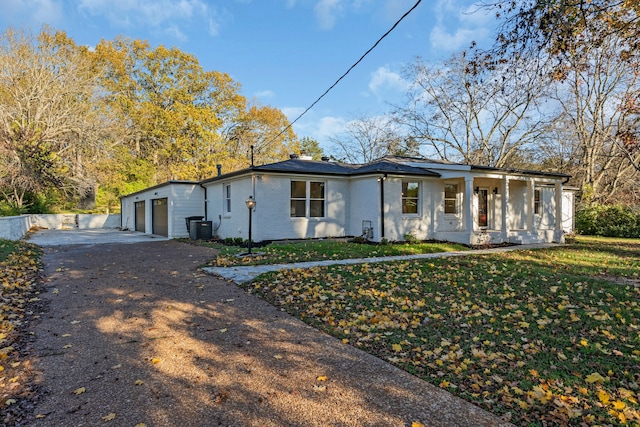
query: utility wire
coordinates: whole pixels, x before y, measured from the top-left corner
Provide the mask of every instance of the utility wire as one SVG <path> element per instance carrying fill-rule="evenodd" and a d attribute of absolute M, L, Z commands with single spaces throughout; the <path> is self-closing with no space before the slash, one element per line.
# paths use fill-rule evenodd
<path fill-rule="evenodd" d="M 406 12 L 399 20 L 395 22 L 393 26 L 375 42 L 373 46 L 366 51 L 354 64 L 349 67 L 346 72 L 339 77 L 333 84 L 294 120 L 279 133 L 265 144 L 265 146 L 269 144 L 275 140 L 291 127 L 302 117 L 309 111 L 323 98 L 354 68 L 388 35 L 420 4 L 422 0 L 418 0 L 411 9 Z"/>

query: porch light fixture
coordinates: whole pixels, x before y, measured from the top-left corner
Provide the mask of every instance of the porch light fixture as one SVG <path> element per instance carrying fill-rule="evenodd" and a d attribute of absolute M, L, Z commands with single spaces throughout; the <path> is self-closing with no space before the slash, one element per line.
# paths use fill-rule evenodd
<path fill-rule="evenodd" d="M 494 187 L 493 194 L 497 195 L 498 193 L 498 188 L 496 187 Z"/>
<path fill-rule="evenodd" d="M 252 254 L 252 212 L 256 205 L 256 202 L 254 198 L 250 195 L 248 199 L 245 202 L 247 207 L 249 211 L 249 217 L 248 240 L 248 255 L 251 256 Z"/>
<path fill-rule="evenodd" d="M 474 190 L 474 194 L 478 194 L 479 192 L 479 187 L 475 187 Z"/>

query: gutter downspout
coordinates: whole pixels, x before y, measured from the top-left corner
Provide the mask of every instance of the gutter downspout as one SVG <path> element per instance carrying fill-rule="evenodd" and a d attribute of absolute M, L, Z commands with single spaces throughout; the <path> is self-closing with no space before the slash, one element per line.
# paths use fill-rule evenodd
<path fill-rule="evenodd" d="M 380 178 L 380 199 L 381 203 L 380 208 L 381 227 L 380 228 L 380 241 L 385 238 L 385 226 L 384 209 L 385 205 L 384 198 L 384 182 L 387 178 L 387 174 L 384 174 L 382 178 Z"/>
<path fill-rule="evenodd" d="M 204 220 L 206 221 L 208 220 L 208 216 L 207 199 L 207 188 L 200 183 L 198 184 L 204 191 Z"/>

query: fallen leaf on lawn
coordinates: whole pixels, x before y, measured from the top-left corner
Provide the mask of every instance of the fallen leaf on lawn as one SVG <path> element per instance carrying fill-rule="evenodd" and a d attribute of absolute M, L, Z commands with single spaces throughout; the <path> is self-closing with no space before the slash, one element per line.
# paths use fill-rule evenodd
<path fill-rule="evenodd" d="M 273 356 L 274 358 L 279 360 L 283 359 L 283 356 L 279 354 L 277 354 Z"/>
<path fill-rule="evenodd" d="M 17 400 L 15 399 L 7 399 L 5 402 L 6 405 L 8 406 L 17 402 Z"/>
<path fill-rule="evenodd" d="M 71 334 L 70 334 L 66 333 L 68 334 L 63 334 L 62 337 L 71 337 Z"/>
<path fill-rule="evenodd" d="M 148 426 L 144 423 L 139 423 L 134 426 L 136 427 L 146 427 Z"/>
<path fill-rule="evenodd" d="M 603 376 L 596 372 L 587 376 L 585 379 L 586 382 L 589 383 L 603 382 L 605 379 Z"/>
<path fill-rule="evenodd" d="M 67 349 L 73 347 L 73 346 L 72 344 L 68 344 L 62 347 L 63 349 Z"/>
<path fill-rule="evenodd" d="M 315 379 L 318 381 L 327 381 L 328 377 L 323 375 L 321 376 L 319 376 Z"/>
<path fill-rule="evenodd" d="M 411 427 L 424 427 L 426 426 L 422 423 L 417 421 L 413 421 L 415 422 L 412 422 Z"/>
<path fill-rule="evenodd" d="M 159 358 L 152 358 L 151 360 L 152 364 L 157 364 L 161 362 L 161 359 Z"/>
<path fill-rule="evenodd" d="M 79 395 L 85 392 L 86 390 L 86 388 L 85 387 L 81 387 L 77 389 L 72 392 L 77 395 Z"/>
<path fill-rule="evenodd" d="M 395 352 L 401 352 L 402 350 L 402 346 L 399 344 L 393 344 L 392 346 L 392 350 Z"/>
<path fill-rule="evenodd" d="M 1 349 L 0 350 L 0 354 L 5 356 L 9 353 L 13 351 L 15 349 L 11 346 L 7 346 L 9 347 L 5 347 Z"/>
<path fill-rule="evenodd" d="M 119 369 L 123 366 L 120 364 L 119 364 L 112 366 L 111 369 Z"/>
<path fill-rule="evenodd" d="M 37 414 L 35 418 L 38 419 L 45 418 L 46 416 L 46 414 Z"/>
<path fill-rule="evenodd" d="M 627 405 L 623 402 L 619 400 L 617 400 L 613 402 L 613 405 L 614 409 L 619 410 L 623 410 L 626 406 Z"/>
<path fill-rule="evenodd" d="M 227 332 L 228 329 L 226 328 L 222 329 L 219 330 L 220 333 L 224 333 Z"/>
<path fill-rule="evenodd" d="M 140 380 L 136 380 L 134 383 L 135 386 L 136 384 L 136 386 L 144 384 L 144 381 Z"/>
<path fill-rule="evenodd" d="M 314 391 L 319 391 L 321 392 L 326 390 L 326 386 L 322 385 L 314 385 Z"/>
<path fill-rule="evenodd" d="M 116 414 L 115 413 L 111 413 L 106 416 L 102 418 L 105 421 L 110 421 L 116 418 Z"/>
<path fill-rule="evenodd" d="M 69 323 L 73 324 L 77 324 L 81 322 L 77 320 L 72 321 Z"/>

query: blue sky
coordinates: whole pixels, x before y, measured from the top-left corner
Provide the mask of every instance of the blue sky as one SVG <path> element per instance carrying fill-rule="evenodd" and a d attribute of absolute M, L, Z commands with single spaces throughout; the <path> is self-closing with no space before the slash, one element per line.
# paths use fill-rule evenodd
<path fill-rule="evenodd" d="M 149 41 L 152 45 L 174 46 L 197 57 L 203 68 L 227 73 L 242 86 L 242 94 L 250 100 L 281 109 L 292 121 L 324 92 L 415 4 L 417 0 L 0 0 L 0 25 L 2 30 L 9 26 L 29 28 L 37 33 L 44 23 L 64 31 L 78 43 L 91 46 L 103 39 L 111 40 L 120 35 Z M 482 45 L 492 42 L 496 22 L 492 15 L 476 9 L 471 0 L 423 0 L 418 7 L 355 68 L 310 111 L 293 126 L 297 135 L 316 138 L 325 149 L 329 147 L 329 138 L 337 136 L 349 120 L 383 114 L 391 109 L 389 104 L 400 102 L 406 82 L 402 78 L 402 69 L 418 56 L 427 61 L 441 61 L 475 41 Z"/>

